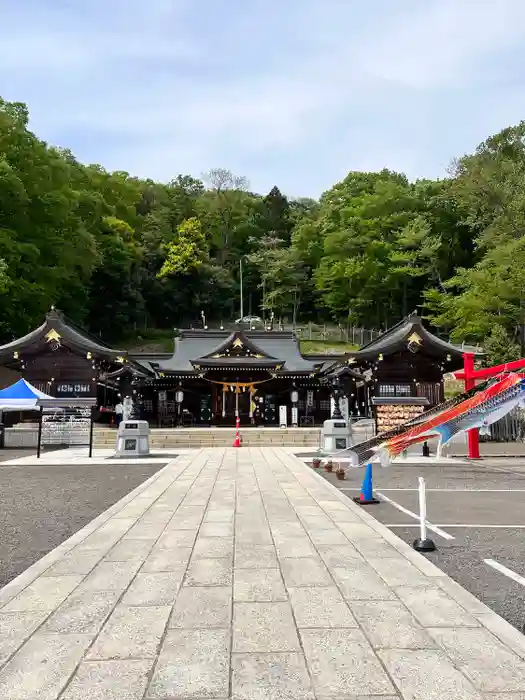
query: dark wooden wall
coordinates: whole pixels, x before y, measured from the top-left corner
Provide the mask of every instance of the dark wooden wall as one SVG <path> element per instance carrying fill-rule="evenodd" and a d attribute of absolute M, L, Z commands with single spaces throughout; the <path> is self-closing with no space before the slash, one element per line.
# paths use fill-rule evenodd
<path fill-rule="evenodd" d="M 26 368 L 23 373 L 24 378 L 41 390 L 52 395 L 57 395 L 57 389 L 60 384 L 85 387 L 90 386 L 89 391 L 78 391 L 73 393 L 84 396 L 96 396 L 96 384 L 93 380 L 96 376 L 96 371 L 92 366 L 92 360 L 88 360 L 86 356 L 81 356 L 64 347 L 61 347 L 54 351 L 49 347 L 35 355 L 24 358 Z M 65 396 L 71 392 L 58 392 Z M 53 379 L 52 384 L 47 383 Z"/>

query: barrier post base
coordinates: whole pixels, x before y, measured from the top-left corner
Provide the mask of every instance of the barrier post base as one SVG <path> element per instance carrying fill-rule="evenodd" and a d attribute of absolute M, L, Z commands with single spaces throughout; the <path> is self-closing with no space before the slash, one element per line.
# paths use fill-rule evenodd
<path fill-rule="evenodd" d="M 423 552 L 429 552 L 437 550 L 435 544 L 430 538 L 423 540 L 419 538 L 413 542 L 413 547 L 416 551 Z"/>

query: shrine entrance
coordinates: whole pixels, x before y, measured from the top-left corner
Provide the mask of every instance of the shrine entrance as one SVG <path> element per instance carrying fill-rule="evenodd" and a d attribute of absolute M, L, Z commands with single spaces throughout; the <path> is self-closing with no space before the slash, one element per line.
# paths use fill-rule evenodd
<path fill-rule="evenodd" d="M 214 385 L 212 392 L 212 424 L 217 426 L 234 427 L 236 423 L 236 418 L 239 417 L 241 425 L 247 426 L 261 424 L 257 387 L 246 382 L 239 382 L 225 383 L 221 382 Z"/>

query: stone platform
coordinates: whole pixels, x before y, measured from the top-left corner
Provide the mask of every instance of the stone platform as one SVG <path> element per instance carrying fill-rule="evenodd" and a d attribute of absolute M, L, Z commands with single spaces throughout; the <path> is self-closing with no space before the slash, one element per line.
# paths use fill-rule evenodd
<path fill-rule="evenodd" d="M 5 700 L 227 700 L 401 700 L 523 700 L 525 696 L 525 638 L 359 507 L 352 503 L 284 448 L 202 449 L 179 457 L 0 591 L 0 699 Z"/>

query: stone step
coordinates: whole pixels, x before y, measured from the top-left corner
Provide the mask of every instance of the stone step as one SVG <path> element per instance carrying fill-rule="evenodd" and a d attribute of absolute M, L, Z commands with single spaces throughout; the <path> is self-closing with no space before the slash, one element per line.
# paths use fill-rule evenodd
<path fill-rule="evenodd" d="M 235 438 L 235 428 L 226 428 L 164 429 L 153 428 L 150 432 L 150 449 L 165 449 L 211 447 L 227 447 L 232 445 Z M 310 446 L 315 447 L 319 446 L 320 428 L 291 428 L 287 429 L 271 428 L 241 428 L 240 433 L 243 446 L 260 446 L 264 445 L 285 446 Z M 115 429 L 105 428 L 96 426 L 94 437 L 95 448 L 114 448 L 116 441 L 117 433 Z"/>

